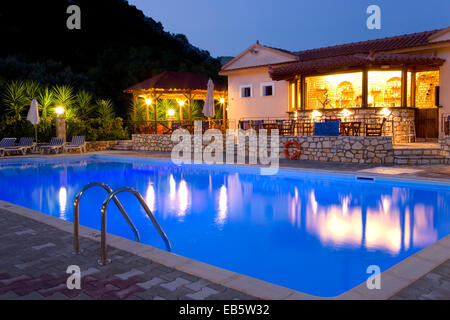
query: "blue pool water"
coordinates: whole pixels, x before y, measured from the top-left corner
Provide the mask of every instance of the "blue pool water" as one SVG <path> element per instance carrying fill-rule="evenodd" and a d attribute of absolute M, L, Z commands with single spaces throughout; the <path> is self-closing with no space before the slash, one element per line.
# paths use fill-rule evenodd
<path fill-rule="evenodd" d="M 39 159 L 7 160 L 0 163 L 0 199 L 40 211 L 65 220 L 73 221 L 73 200 L 78 191 L 87 183 L 96 181 L 105 182 L 113 188 L 129 186 L 138 190 L 144 197 L 171 241 L 174 253 L 314 295 L 323 296 L 334 296 L 353 288 L 367 279 L 366 267 L 374 264 L 385 270 L 414 253 L 444 237 L 450 233 L 450 187 L 443 186 L 383 181 L 356 181 L 354 176 L 334 175 L 280 169 L 276 176 L 260 176 L 257 168 L 229 166 L 213 166 L 175 165 L 168 161 L 98 156 L 81 158 L 45 160 Z M 119 194 L 119 198 L 140 232 L 142 242 L 164 249 L 164 244 L 135 198 L 128 194 Z M 86 192 L 80 203 L 80 224 L 100 229 L 100 206 L 107 193 L 103 189 L 93 188 Z M 133 234 L 112 202 L 108 209 L 108 232 L 134 240 Z"/>

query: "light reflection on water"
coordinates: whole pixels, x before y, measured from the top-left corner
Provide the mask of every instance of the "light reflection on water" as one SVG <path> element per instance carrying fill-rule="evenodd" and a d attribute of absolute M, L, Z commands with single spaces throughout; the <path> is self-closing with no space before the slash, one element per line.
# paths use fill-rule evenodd
<path fill-rule="evenodd" d="M 73 201 L 76 194 L 86 183 L 102 180 L 113 188 L 131 186 L 140 192 L 169 237 L 175 253 L 305 292 L 323 296 L 337 295 L 364 281 L 367 277 L 365 271 L 368 265 L 377 264 L 384 270 L 450 233 L 450 191 L 444 188 L 432 189 L 421 185 L 393 186 L 378 183 L 356 182 L 309 176 L 302 178 L 265 177 L 233 169 L 227 171 L 174 166 L 165 162 L 152 164 L 142 163 L 106 162 L 97 160 L 54 164 L 36 164 L 0 166 L 1 199 L 22 205 L 68 220 L 73 220 Z M 142 242 L 165 248 L 138 202 L 130 195 L 120 193 L 119 198 L 141 234 Z M 100 229 L 100 205 L 107 194 L 101 189 L 86 191 L 80 203 L 80 224 Z M 112 204 L 108 209 L 108 232 L 133 239 L 133 234 Z"/>

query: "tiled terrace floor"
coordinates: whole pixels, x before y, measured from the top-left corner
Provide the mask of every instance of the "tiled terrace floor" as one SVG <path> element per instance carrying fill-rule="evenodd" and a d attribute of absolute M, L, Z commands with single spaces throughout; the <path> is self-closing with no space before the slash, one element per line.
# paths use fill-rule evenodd
<path fill-rule="evenodd" d="M 99 243 L 90 239 L 81 238 L 81 247 L 85 249 L 83 255 L 71 255 L 73 235 L 45 224 L 0 209 L 0 299 L 253 299 L 253 297 L 229 288 L 165 266 L 121 250 L 110 248 L 108 253 L 114 260 L 113 264 L 100 268 L 96 263 L 99 252 Z M 383 166 L 325 163 L 301 161 L 296 162 L 281 160 L 281 167 L 327 170 L 345 172 L 375 173 L 415 178 L 413 177 L 450 180 L 450 166 L 440 165 L 418 166 Z M 392 297 L 392 299 L 450 299 L 450 260 L 442 264 Z M 69 265 L 79 265 L 83 276 L 81 290 L 67 290 L 66 285 L 66 270 Z M 171 157 L 169 153 L 143 152 L 106 152 L 102 154 L 165 158 Z"/>
<path fill-rule="evenodd" d="M 98 266 L 96 262 L 98 258 L 100 245 L 98 242 L 84 238 L 80 238 L 80 244 L 84 251 L 82 255 L 72 255 L 73 238 L 72 234 L 53 227 L 4 210 L 0 208 L 0 300 L 9 299 L 141 299 L 167 300 L 184 299 L 188 300 L 221 299 L 254 299 L 253 297 L 183 272 L 162 265 L 124 251 L 113 248 L 108 249 L 109 256 L 113 259 L 113 263 L 102 267 Z M 69 276 L 66 272 L 69 265 L 78 265 L 82 271 L 81 290 L 67 290 L 66 281 Z"/>

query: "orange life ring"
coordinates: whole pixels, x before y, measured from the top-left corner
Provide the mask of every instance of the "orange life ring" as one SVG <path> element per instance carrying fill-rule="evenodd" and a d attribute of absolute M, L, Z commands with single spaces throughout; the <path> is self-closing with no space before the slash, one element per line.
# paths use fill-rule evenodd
<path fill-rule="evenodd" d="M 294 160 L 298 159 L 300 157 L 301 151 L 301 147 L 297 141 L 295 140 L 289 140 L 285 143 L 284 148 L 284 153 L 287 159 Z M 294 145 L 297 149 L 297 151 L 291 156 L 288 149 L 291 144 L 295 144 Z"/>

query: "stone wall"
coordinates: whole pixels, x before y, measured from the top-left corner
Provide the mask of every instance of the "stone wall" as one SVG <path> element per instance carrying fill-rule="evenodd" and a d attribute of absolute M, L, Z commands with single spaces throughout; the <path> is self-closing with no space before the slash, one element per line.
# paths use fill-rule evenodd
<path fill-rule="evenodd" d="M 132 147 L 134 151 L 155 151 L 170 152 L 175 144 L 171 140 L 171 135 L 166 135 L 144 134 L 132 134 Z"/>
<path fill-rule="evenodd" d="M 361 121 L 363 127 L 365 123 L 380 123 L 385 116 L 380 113 L 381 108 L 348 108 L 347 110 L 351 112 L 350 116 L 343 113 L 343 109 L 320 109 L 321 116 L 312 117 L 313 110 L 306 110 L 298 111 L 298 116 L 299 120 L 309 120 L 313 119 L 314 122 L 321 122 L 326 120 L 324 119 L 341 119 L 341 121 Z M 409 143 L 407 135 L 409 133 L 414 133 L 415 119 L 415 113 L 413 108 L 403 108 L 397 107 L 395 108 L 390 108 L 392 114 L 386 119 L 388 120 L 383 127 L 383 136 L 392 136 L 392 125 L 394 128 L 394 143 Z M 365 128 L 360 128 L 363 133 Z"/>
<path fill-rule="evenodd" d="M 117 145 L 119 141 L 89 141 L 87 142 L 86 143 L 86 148 L 88 152 L 103 151 L 109 150 L 115 145 Z"/>
<path fill-rule="evenodd" d="M 392 140 L 390 136 L 372 137 L 346 137 L 342 136 L 336 137 L 308 136 L 295 136 L 291 137 L 285 136 L 281 136 L 279 145 L 280 159 L 286 159 L 283 152 L 284 144 L 289 140 L 296 140 L 302 148 L 300 160 L 310 160 L 332 162 L 357 163 L 367 164 L 394 163 Z M 171 140 L 171 135 L 144 135 L 136 134 L 132 136 L 133 142 L 133 150 L 140 151 L 161 151 L 170 152 L 175 144 Z M 246 152 L 248 155 L 248 143 L 247 141 Z M 269 150 L 270 152 L 270 139 L 268 139 Z M 203 142 L 204 146 L 209 144 L 209 142 Z M 289 151 L 294 154 L 294 149 Z"/>
<path fill-rule="evenodd" d="M 314 136 L 308 137 L 286 137 L 282 136 L 280 140 L 280 153 L 285 143 L 290 139 L 298 141 L 302 149 L 301 153 L 300 160 L 310 160 L 330 162 L 358 163 L 365 164 L 370 164 L 393 163 L 394 159 L 392 140 L 390 136 L 372 137 L 343 137 L 345 136 L 331 137 Z"/>
<path fill-rule="evenodd" d="M 439 142 L 442 154 L 446 159 L 446 163 L 449 164 L 450 164 L 450 136 L 444 136 L 439 138 Z"/>

